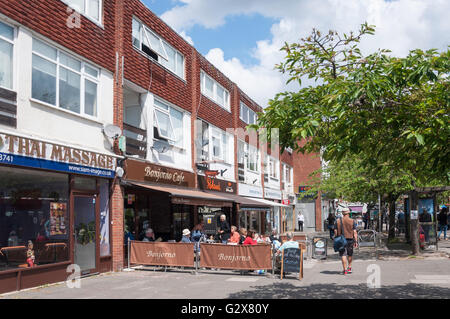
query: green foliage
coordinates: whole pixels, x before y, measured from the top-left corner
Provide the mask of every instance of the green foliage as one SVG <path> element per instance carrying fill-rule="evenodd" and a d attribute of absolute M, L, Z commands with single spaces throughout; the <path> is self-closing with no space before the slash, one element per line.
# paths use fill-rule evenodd
<path fill-rule="evenodd" d="M 363 36 L 374 34 L 374 27 L 364 23 L 356 34 L 341 35 L 334 31 L 323 34 L 317 30 L 299 43 L 285 44 L 281 50 L 286 53 L 285 61 L 276 67 L 289 76 L 289 82 L 295 81 L 301 84 L 304 77 L 316 81 L 316 85 L 302 88 L 297 92 L 284 92 L 277 94 L 263 114 L 258 115 L 258 128 L 278 128 L 281 148 L 290 147 L 300 152 L 321 152 L 324 160 L 338 163 L 349 156 L 361 156 L 360 166 L 366 170 L 393 172 L 411 177 L 414 182 L 425 184 L 432 179 L 439 179 L 446 185 L 450 180 L 449 147 L 450 123 L 449 119 L 450 101 L 450 50 L 440 53 L 433 49 L 428 51 L 412 50 L 406 57 L 400 58 L 388 55 L 389 51 L 383 49 L 364 57 L 357 46 Z"/>

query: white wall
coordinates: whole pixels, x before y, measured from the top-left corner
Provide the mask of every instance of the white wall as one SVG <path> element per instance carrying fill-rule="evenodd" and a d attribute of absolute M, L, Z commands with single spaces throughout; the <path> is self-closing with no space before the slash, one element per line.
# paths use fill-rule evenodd
<path fill-rule="evenodd" d="M 15 90 L 17 94 L 17 131 L 5 126 L 5 130 L 12 131 L 35 138 L 93 151 L 112 154 L 111 145 L 107 138 L 103 135 L 102 130 L 104 124 L 113 124 L 113 74 L 101 68 L 98 89 L 97 106 L 98 117 L 94 120 L 42 103 L 31 101 L 32 77 L 32 32 L 19 26 L 15 46 Z M 48 41 L 44 38 L 34 34 L 39 39 L 54 47 L 62 50 L 74 57 L 80 59 L 80 57 L 63 48 Z M 85 59 L 81 59 L 94 66 L 96 65 Z"/>

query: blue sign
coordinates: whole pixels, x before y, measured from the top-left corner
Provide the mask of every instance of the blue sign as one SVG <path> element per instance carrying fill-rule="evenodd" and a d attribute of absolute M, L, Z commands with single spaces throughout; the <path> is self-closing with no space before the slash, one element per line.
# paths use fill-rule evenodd
<path fill-rule="evenodd" d="M 59 162 L 36 158 L 23 156 L 19 155 L 14 155 L 0 152 L 0 163 L 6 164 L 23 166 L 35 168 L 45 169 L 59 171 L 63 172 L 80 174 L 93 176 L 100 177 L 110 178 L 114 178 L 115 172 L 111 170 L 102 169 L 90 167 L 67 163 Z"/>

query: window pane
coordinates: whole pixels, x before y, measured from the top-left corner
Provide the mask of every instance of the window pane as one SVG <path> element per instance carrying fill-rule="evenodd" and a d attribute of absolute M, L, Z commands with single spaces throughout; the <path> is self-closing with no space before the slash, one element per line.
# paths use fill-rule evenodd
<path fill-rule="evenodd" d="M 110 224 L 109 219 L 109 181 L 102 179 L 100 181 L 100 256 L 105 256 L 110 255 L 110 235 L 109 230 Z"/>
<path fill-rule="evenodd" d="M 161 137 L 169 139 L 173 139 L 173 130 L 170 122 L 170 118 L 168 114 L 162 112 L 156 109 L 155 111 L 158 127 L 159 125 L 159 130 Z"/>
<path fill-rule="evenodd" d="M 170 116 L 172 121 L 173 127 L 174 137 L 175 141 L 174 145 L 181 148 L 183 147 L 183 113 L 176 110 L 172 108 L 170 108 Z"/>
<path fill-rule="evenodd" d="M 217 103 L 223 106 L 225 106 L 224 101 L 224 89 L 217 85 L 217 97 L 216 99 Z"/>
<path fill-rule="evenodd" d="M 29 240 L 33 245 L 32 251 L 34 258 L 34 265 L 42 265 L 69 260 L 69 240 L 70 228 L 68 175 L 63 174 L 7 167 L 0 167 L 0 248 L 2 252 L 0 256 L 0 271 L 17 268 L 21 265 L 27 264 L 27 251 Z M 18 247 L 13 249 L 7 249 L 13 246 Z"/>
<path fill-rule="evenodd" d="M 57 50 L 36 39 L 33 39 L 33 43 L 32 47 L 33 51 L 37 52 L 38 53 L 51 59 L 56 61 L 57 55 Z"/>
<path fill-rule="evenodd" d="M 168 59 L 168 61 L 167 61 L 163 59 L 160 60 L 161 64 L 173 72 L 175 72 L 176 56 L 176 51 L 169 46 L 167 45 L 165 45 L 166 50 Z"/>
<path fill-rule="evenodd" d="M 88 80 L 85 80 L 85 113 L 92 116 L 97 116 L 97 84 L 92 82 Z"/>
<path fill-rule="evenodd" d="M 80 75 L 61 67 L 59 74 L 59 107 L 69 110 L 73 112 L 80 113 Z"/>
<path fill-rule="evenodd" d="M 55 64 L 33 54 L 32 61 L 32 97 L 41 101 L 54 105 L 56 105 L 56 64 Z"/>
<path fill-rule="evenodd" d="M 0 40 L 0 86 L 12 89 L 12 83 L 13 63 L 13 46 L 12 44 L 2 40 Z"/>
<path fill-rule="evenodd" d="M 84 67 L 84 69 L 85 73 L 93 77 L 98 78 L 98 73 L 99 73 L 97 69 L 91 67 L 85 64 Z"/>
<path fill-rule="evenodd" d="M 60 52 L 59 60 L 61 64 L 75 70 L 79 72 L 81 71 L 81 62 L 73 58 L 68 56 L 65 54 Z"/>
<path fill-rule="evenodd" d="M 213 98 L 214 94 L 213 95 L 214 82 L 207 76 L 205 76 L 205 94 L 210 97 Z"/>
<path fill-rule="evenodd" d="M 165 56 L 162 46 L 162 44 L 159 37 L 158 37 L 150 31 L 146 30 L 147 31 L 146 33 L 150 42 L 151 49 L 157 53 L 162 56 Z"/>
<path fill-rule="evenodd" d="M 74 177 L 73 182 L 74 180 L 74 189 L 81 190 L 96 190 L 96 180 L 95 178 L 83 177 Z"/>
<path fill-rule="evenodd" d="M 215 136 L 212 137 L 213 149 L 213 156 L 216 157 L 221 158 L 221 140 Z"/>
<path fill-rule="evenodd" d="M 71 7 L 80 12 L 85 13 L 85 0 L 66 0 L 66 1 Z"/>
<path fill-rule="evenodd" d="M 177 53 L 176 58 L 177 62 L 176 69 L 176 74 L 182 78 L 184 79 L 184 58 L 181 54 Z"/>
<path fill-rule="evenodd" d="M 133 19 L 132 22 L 132 30 L 133 46 L 137 47 L 137 48 L 141 49 L 140 43 L 141 41 L 141 28 L 142 26 L 137 20 Z"/>
<path fill-rule="evenodd" d="M 166 104 L 156 99 L 154 101 L 155 106 L 159 107 L 160 108 L 165 110 L 169 110 L 169 106 Z"/>
<path fill-rule="evenodd" d="M 12 41 L 14 38 L 14 29 L 11 27 L 1 22 L 0 23 L 0 36 L 2 36 Z"/>
<path fill-rule="evenodd" d="M 244 107 L 242 103 L 240 103 L 240 119 L 244 118 L 243 117 L 243 111 Z"/>
<path fill-rule="evenodd" d="M 89 4 L 89 10 L 88 15 L 94 19 L 98 21 L 100 20 L 99 12 L 100 12 L 99 6 L 100 4 L 99 0 L 88 0 Z"/>
<path fill-rule="evenodd" d="M 248 113 L 249 109 L 245 106 L 244 105 L 243 117 L 243 121 L 248 124 L 249 122 Z"/>

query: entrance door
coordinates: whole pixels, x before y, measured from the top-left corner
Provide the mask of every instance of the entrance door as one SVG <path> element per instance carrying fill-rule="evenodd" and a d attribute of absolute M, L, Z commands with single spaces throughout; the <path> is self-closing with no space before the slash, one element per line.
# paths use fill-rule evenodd
<path fill-rule="evenodd" d="M 74 229 L 75 243 L 74 261 L 81 269 L 81 273 L 84 274 L 95 272 L 97 268 L 97 238 L 96 215 L 96 197 L 92 195 L 88 196 L 74 196 Z"/>

